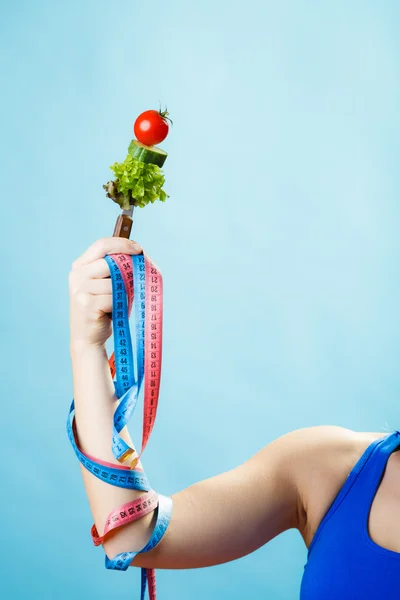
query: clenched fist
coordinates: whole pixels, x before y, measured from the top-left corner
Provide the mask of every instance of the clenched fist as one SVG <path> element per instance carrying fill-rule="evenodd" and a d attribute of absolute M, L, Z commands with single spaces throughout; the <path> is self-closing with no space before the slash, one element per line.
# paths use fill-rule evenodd
<path fill-rule="evenodd" d="M 136 255 L 142 252 L 141 246 L 134 241 L 119 237 L 100 238 L 93 244 L 78 258 L 73 262 L 69 276 L 70 306 L 70 344 L 92 345 L 103 346 L 112 333 L 112 322 L 107 313 L 112 312 L 112 284 L 109 267 L 104 257 L 111 254 L 127 254 Z"/>

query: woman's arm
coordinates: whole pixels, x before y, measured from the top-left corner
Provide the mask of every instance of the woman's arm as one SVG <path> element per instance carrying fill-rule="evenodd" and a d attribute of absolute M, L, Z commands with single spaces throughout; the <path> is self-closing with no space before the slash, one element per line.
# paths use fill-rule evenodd
<path fill-rule="evenodd" d="M 246 555 L 286 529 L 301 528 L 305 521 L 310 456 L 319 454 L 320 445 L 326 446 L 326 433 L 317 433 L 321 442 L 311 444 L 307 441 L 314 427 L 290 433 L 274 441 L 238 467 L 195 484 L 173 495 L 172 516 L 164 537 L 152 551 L 136 556 L 131 565 L 158 568 L 195 568 L 223 563 Z M 80 445 L 83 451 L 100 459 L 119 465 L 112 453 L 111 442 L 113 415 L 118 402 L 115 395 L 105 347 L 106 340 L 112 335 L 111 321 L 108 315 L 112 310 L 112 287 L 109 268 L 104 256 L 117 253 L 136 254 L 142 252 L 139 244 L 123 238 L 113 237 L 97 240 L 73 263 L 69 278 L 70 296 L 70 339 L 77 432 Z M 143 492 L 115 487 L 100 480 L 81 466 L 88 498 L 98 533 L 102 535 L 107 516 L 114 509 L 137 498 Z M 124 551 L 137 551 L 144 547 L 152 535 L 156 515 L 155 511 L 143 518 L 112 531 L 102 545 L 110 558 Z M 120 434 L 132 446 L 126 427 Z"/>
<path fill-rule="evenodd" d="M 234 560 L 253 551 L 284 530 L 298 527 L 299 500 L 289 461 L 287 436 L 283 436 L 265 447 L 244 463 L 229 471 L 206 479 L 172 495 L 173 505 L 171 519 L 165 536 L 152 551 L 135 556 L 131 566 L 172 569 L 204 567 Z M 110 444 L 113 413 L 117 404 L 105 347 L 81 344 L 71 344 L 71 351 L 76 419 L 79 442 L 83 451 L 106 461 L 118 464 L 111 451 Z M 98 532 L 102 534 L 107 516 L 111 510 L 140 496 L 143 492 L 119 488 L 103 482 L 81 467 L 90 506 Z M 139 520 L 114 530 L 102 545 L 110 558 L 121 552 L 141 549 L 150 539 L 155 522 L 155 511 Z M 125 427 L 124 438 L 132 445 Z"/>

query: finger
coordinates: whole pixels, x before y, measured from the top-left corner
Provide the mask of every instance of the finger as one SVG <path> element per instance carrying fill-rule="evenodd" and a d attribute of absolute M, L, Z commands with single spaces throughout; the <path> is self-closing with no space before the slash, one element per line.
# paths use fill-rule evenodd
<path fill-rule="evenodd" d="M 80 270 L 83 277 L 90 278 L 98 279 L 110 277 L 111 273 L 107 262 L 104 258 L 100 258 L 86 265 L 83 265 Z"/>
<path fill-rule="evenodd" d="M 112 295 L 107 294 L 105 295 L 91 295 L 91 307 L 94 314 L 101 316 L 105 313 L 109 313 L 112 312 Z"/>
<path fill-rule="evenodd" d="M 89 320 L 97 320 L 103 316 L 103 313 L 107 313 L 112 312 L 112 295 L 107 294 L 105 295 L 95 295 L 84 291 L 80 291 L 74 296 L 75 302 L 84 309 L 86 316 Z"/>
<path fill-rule="evenodd" d="M 95 295 L 108 295 L 106 294 L 112 295 L 112 283 L 111 279 L 85 279 L 80 290 Z"/>
<path fill-rule="evenodd" d="M 119 253 L 130 254 L 140 254 L 142 251 L 140 244 L 139 244 L 133 240 L 119 237 L 109 237 L 107 238 L 102 238 L 93 243 L 82 255 L 73 262 L 72 269 L 77 268 L 90 263 L 101 258 L 108 254 L 115 254 Z"/>
<path fill-rule="evenodd" d="M 99 279 L 102 278 L 106 278 L 111 276 L 110 269 L 107 261 L 103 258 L 95 260 L 94 262 L 82 266 L 79 270 L 82 277 Z"/>

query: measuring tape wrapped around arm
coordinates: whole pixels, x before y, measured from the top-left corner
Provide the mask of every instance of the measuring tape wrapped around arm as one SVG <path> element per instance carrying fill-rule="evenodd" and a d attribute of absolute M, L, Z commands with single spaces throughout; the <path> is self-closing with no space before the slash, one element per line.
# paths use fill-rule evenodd
<path fill-rule="evenodd" d="M 123 488 L 144 491 L 143 495 L 111 511 L 106 520 L 104 531 L 100 536 L 95 525 L 90 529 L 94 545 L 101 545 L 109 532 L 143 517 L 153 511 L 157 511 L 156 525 L 148 542 L 140 551 L 123 552 L 110 559 L 105 557 L 105 568 L 116 570 L 126 570 L 136 555 L 152 550 L 164 536 L 170 520 L 172 508 L 172 499 L 153 490 L 143 469 L 138 465 L 153 428 L 157 411 L 161 374 L 162 352 L 163 285 L 161 272 L 144 251 L 141 255 L 115 254 L 105 256 L 112 278 L 112 312 L 114 351 L 109 360 L 110 370 L 119 404 L 114 412 L 111 445 L 113 454 L 121 465 L 106 462 L 83 452 L 79 447 L 76 428 L 74 399 L 71 404 L 67 422 L 67 434 L 80 463 L 95 476 L 108 484 Z M 116 223 L 113 236 L 129 238 L 132 225 L 133 206 L 143 206 L 154 199 L 146 188 L 144 182 L 153 179 L 157 185 L 153 186 L 151 193 L 156 189 L 162 201 L 167 195 L 161 188 L 163 181 L 160 169 L 167 155 L 159 148 L 145 146 L 134 140 L 130 144 L 128 158 L 120 166 L 126 169 L 126 162 L 135 170 L 141 162 L 147 167 L 130 181 L 131 189 L 121 186 L 118 179 L 106 185 L 107 194 L 124 209 Z M 121 438 L 120 433 L 128 423 L 135 409 L 143 381 L 144 385 L 144 404 L 142 445 L 140 455 Z M 141 600 L 145 597 L 146 585 L 148 581 L 150 600 L 156 600 L 155 569 L 142 568 L 141 587 Z M 133 305 L 135 310 L 136 332 L 136 373 L 129 322 Z M 131 193 L 140 183 L 144 191 L 141 200 L 137 201 Z M 112 168 L 118 175 L 118 162 Z"/>
<path fill-rule="evenodd" d="M 131 461 L 130 466 L 111 464 L 83 453 L 78 446 L 74 416 L 74 402 L 72 401 L 67 422 L 67 432 L 76 455 L 83 466 L 98 478 L 112 485 L 147 492 L 140 497 L 113 510 L 108 516 L 103 534 L 99 535 L 94 524 L 91 530 L 94 545 L 100 545 L 110 531 L 140 518 L 154 510 L 158 510 L 156 523 L 151 537 L 146 546 L 137 552 L 123 552 L 112 558 L 105 557 L 105 568 L 117 570 L 126 570 L 136 555 L 153 549 L 161 540 L 168 526 L 172 509 L 172 499 L 152 490 L 146 474 L 137 465 L 149 439 L 157 413 L 162 355 L 162 274 L 144 253 L 143 255 L 107 255 L 105 259 L 110 267 L 113 293 L 113 324 L 114 352 L 109 359 L 110 371 L 116 373 L 114 384 L 119 403 L 114 415 L 113 432 L 111 443 L 114 456 L 121 462 Z M 144 406 L 142 447 L 139 455 L 118 435 L 134 413 L 143 380 L 144 384 Z M 149 595 L 151 600 L 156 600 L 155 570 L 142 568 L 142 585 L 141 600 L 144 599 L 147 579 L 149 583 Z M 132 344 L 129 325 L 129 317 L 134 298 L 136 321 L 136 346 L 137 368 L 135 377 Z"/>

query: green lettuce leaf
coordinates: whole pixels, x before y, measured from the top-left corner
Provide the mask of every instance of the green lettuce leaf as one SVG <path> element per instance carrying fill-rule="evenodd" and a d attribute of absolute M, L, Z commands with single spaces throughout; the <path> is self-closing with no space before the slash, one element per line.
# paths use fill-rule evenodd
<path fill-rule="evenodd" d="M 116 180 L 108 183 L 102 187 L 107 190 L 107 196 L 111 198 L 116 202 L 124 209 L 129 209 L 130 204 L 140 207 L 145 207 L 149 202 L 153 203 L 158 199 L 164 202 L 169 196 L 163 189 L 165 179 L 162 169 L 156 165 L 139 161 L 128 154 L 123 163 L 115 163 L 110 167 L 116 176 Z"/>

